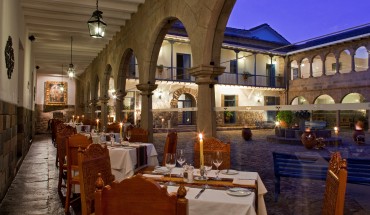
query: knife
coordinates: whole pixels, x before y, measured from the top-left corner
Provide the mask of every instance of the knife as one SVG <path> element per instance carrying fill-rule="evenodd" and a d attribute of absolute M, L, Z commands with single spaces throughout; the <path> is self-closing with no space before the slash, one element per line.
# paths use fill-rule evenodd
<path fill-rule="evenodd" d="M 195 199 L 198 199 L 203 192 L 204 192 L 206 188 L 202 188 L 199 192 L 195 197 Z"/>

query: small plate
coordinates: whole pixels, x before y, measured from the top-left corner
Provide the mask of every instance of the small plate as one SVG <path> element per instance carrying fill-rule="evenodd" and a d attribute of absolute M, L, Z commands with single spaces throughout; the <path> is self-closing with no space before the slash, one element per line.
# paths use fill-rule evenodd
<path fill-rule="evenodd" d="M 244 188 L 240 188 L 234 187 L 236 188 L 231 188 L 227 190 L 226 189 L 226 193 L 229 195 L 236 196 L 247 196 L 251 194 L 252 192 L 248 189 Z"/>
<path fill-rule="evenodd" d="M 151 172 L 153 173 L 160 174 L 164 174 L 169 173 L 169 171 L 167 167 L 161 167 L 159 166 L 155 168 L 156 169 Z"/>
<path fill-rule="evenodd" d="M 224 169 L 226 170 L 222 170 L 221 173 L 222 174 L 229 175 L 233 175 L 238 174 L 238 171 L 236 170 L 228 169 Z"/>
<path fill-rule="evenodd" d="M 205 181 L 209 178 L 206 178 L 208 177 L 202 178 L 199 176 L 195 176 L 194 179 L 196 181 Z"/>

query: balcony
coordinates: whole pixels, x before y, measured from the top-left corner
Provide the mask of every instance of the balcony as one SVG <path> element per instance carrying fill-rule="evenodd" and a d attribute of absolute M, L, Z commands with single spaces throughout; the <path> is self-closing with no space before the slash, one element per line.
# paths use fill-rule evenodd
<path fill-rule="evenodd" d="M 253 75 L 253 74 L 246 76 L 243 74 L 225 72 L 217 78 L 218 84 L 231 85 L 246 86 L 257 87 L 280 88 L 284 88 L 285 86 L 284 81 L 284 77 L 279 76 L 275 76 Z M 167 67 L 163 66 L 156 69 L 155 79 L 159 81 L 187 82 L 195 82 L 195 78 L 189 74 L 188 68 L 172 67 Z M 136 75 L 134 76 L 129 76 L 129 78 L 133 78 L 135 79 L 139 77 Z"/>

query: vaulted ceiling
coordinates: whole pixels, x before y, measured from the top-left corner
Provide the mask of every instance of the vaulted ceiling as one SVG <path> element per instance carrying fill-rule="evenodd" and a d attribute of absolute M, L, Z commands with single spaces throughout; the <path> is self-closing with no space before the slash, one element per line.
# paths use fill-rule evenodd
<path fill-rule="evenodd" d="M 37 73 L 55 74 L 61 74 L 63 64 L 65 76 L 71 60 L 71 36 L 73 37 L 72 50 L 72 61 L 75 67 L 77 74 L 81 74 L 85 69 L 112 38 L 116 32 L 120 31 L 120 26 L 124 26 L 126 21 L 130 19 L 132 14 L 137 12 L 139 4 L 145 3 L 145 0 L 99 0 L 99 10 L 103 12 L 103 19 L 107 24 L 107 29 L 105 37 L 101 39 L 90 38 L 88 30 L 87 23 L 96 7 L 96 0 L 21 0 L 25 23 L 29 31 L 29 35 L 33 35 L 35 39 L 32 43 L 32 47 L 35 58 L 36 65 L 39 66 Z"/>

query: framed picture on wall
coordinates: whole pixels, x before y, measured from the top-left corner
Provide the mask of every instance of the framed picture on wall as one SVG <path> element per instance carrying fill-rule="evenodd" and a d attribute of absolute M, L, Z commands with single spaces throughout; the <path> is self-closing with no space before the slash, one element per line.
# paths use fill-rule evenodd
<path fill-rule="evenodd" d="M 45 105 L 67 105 L 67 95 L 68 89 L 67 82 L 61 82 L 51 81 L 47 81 L 46 83 L 45 81 L 45 86 L 44 90 L 45 94 Z"/>

